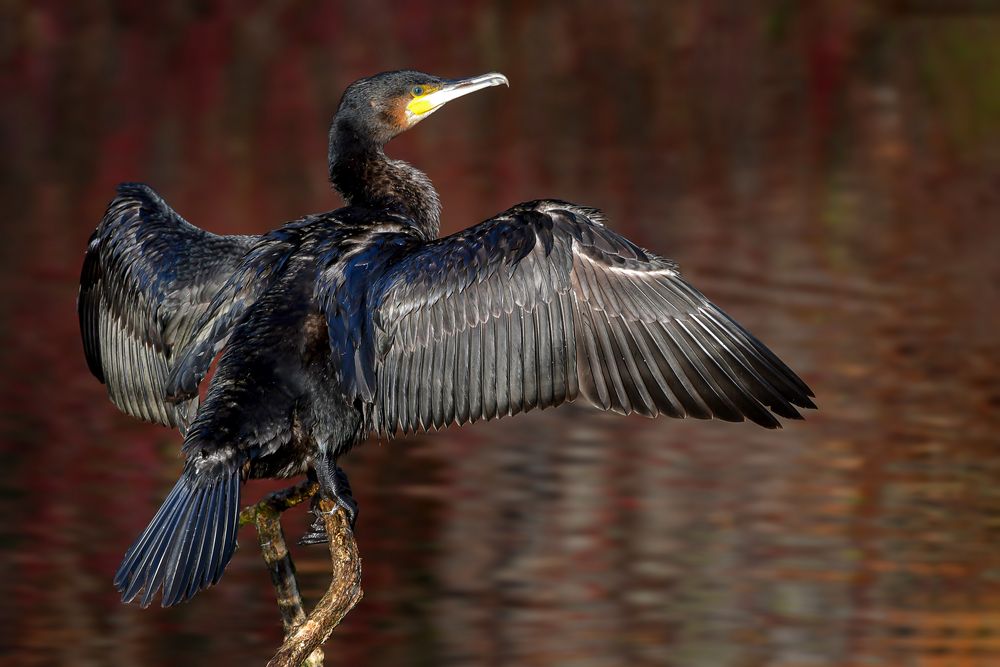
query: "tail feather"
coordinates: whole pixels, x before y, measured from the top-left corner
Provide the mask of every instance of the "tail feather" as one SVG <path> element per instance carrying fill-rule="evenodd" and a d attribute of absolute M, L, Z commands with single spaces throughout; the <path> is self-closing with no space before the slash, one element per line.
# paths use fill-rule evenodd
<path fill-rule="evenodd" d="M 239 508 L 240 478 L 238 471 L 221 469 L 214 475 L 205 471 L 196 474 L 189 467 L 169 494 L 149 525 L 127 552 L 115 576 L 114 582 L 125 602 L 130 602 L 142 593 L 140 603 L 144 608 L 152 602 L 162 586 L 162 606 L 169 606 L 188 599 L 201 590 L 218 582 L 235 549 Z"/>
<path fill-rule="evenodd" d="M 216 523 L 215 533 L 216 539 L 213 549 L 207 553 L 212 556 L 208 561 L 202 556 L 191 580 L 200 582 L 198 590 L 218 583 L 237 546 L 237 535 L 240 506 L 240 475 L 235 470 L 227 480 L 225 488 L 220 485 L 212 504 L 223 509 L 209 513 L 215 515 Z"/>
<path fill-rule="evenodd" d="M 192 585 L 198 589 L 206 587 L 214 583 L 208 574 L 214 572 L 218 569 L 217 564 L 219 557 L 220 547 L 223 543 L 220 534 L 224 522 L 220 522 L 220 513 L 212 513 L 206 515 L 207 526 L 205 530 L 205 540 L 200 557 L 200 561 L 205 564 L 205 568 L 202 579 L 192 581 Z"/>
<path fill-rule="evenodd" d="M 144 588 L 148 588 L 160 570 L 163 553 L 181 515 L 181 510 L 190 497 L 188 486 L 182 486 L 183 477 L 167 497 L 146 529 L 127 552 L 116 574 L 114 584 L 122 593 L 123 601 L 132 601 Z M 150 603 L 146 599 L 142 606 L 146 606 Z"/>
<path fill-rule="evenodd" d="M 189 581 L 185 579 L 185 573 L 190 571 L 192 546 L 196 539 L 203 536 L 199 531 L 199 524 L 203 523 L 204 518 L 210 506 L 211 494 L 202 494 L 195 497 L 190 504 L 190 518 L 185 523 L 183 534 L 175 539 L 173 548 L 167 560 L 171 564 L 164 577 L 162 602 L 163 606 L 171 606 L 181 599 L 180 588 L 187 590 L 187 585 L 198 578 L 192 576 Z"/>

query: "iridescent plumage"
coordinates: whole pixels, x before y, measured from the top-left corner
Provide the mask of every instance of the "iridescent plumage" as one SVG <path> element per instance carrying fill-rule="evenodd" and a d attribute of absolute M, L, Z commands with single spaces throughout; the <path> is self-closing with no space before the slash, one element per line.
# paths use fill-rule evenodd
<path fill-rule="evenodd" d="M 146 185 L 123 184 L 87 248 L 78 311 L 88 364 L 120 409 L 139 418 L 182 428 L 186 461 L 183 474 L 146 530 L 127 553 L 114 581 L 127 601 L 137 597 L 146 606 L 162 588 L 164 605 L 173 604 L 218 581 L 234 550 L 241 481 L 253 477 L 286 477 L 314 470 L 325 493 L 355 513 L 346 478 L 336 465 L 337 458 L 367 436 L 442 427 L 553 406 L 580 398 L 602 409 L 624 413 L 752 421 L 768 428 L 780 426 L 776 417 L 800 418 L 797 408 L 813 408 L 810 389 L 766 347 L 686 282 L 673 262 L 642 249 L 606 227 L 598 211 L 552 199 L 521 204 L 464 231 L 438 239 L 438 198 L 426 176 L 383 153 L 384 144 L 450 99 L 506 80 L 498 74 L 452 82 L 416 72 L 389 72 L 349 86 L 330 128 L 330 178 L 349 206 L 298 220 L 258 237 L 212 235 L 188 224 Z M 198 390 L 220 350 L 218 368 L 199 407 Z"/>

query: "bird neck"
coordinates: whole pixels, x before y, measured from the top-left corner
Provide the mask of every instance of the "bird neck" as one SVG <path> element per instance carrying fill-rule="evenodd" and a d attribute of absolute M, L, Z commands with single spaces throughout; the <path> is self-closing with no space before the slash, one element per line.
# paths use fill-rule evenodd
<path fill-rule="evenodd" d="M 336 123 L 331 129 L 329 149 L 329 177 L 332 184 L 350 206 L 356 206 L 398 213 L 410 219 L 426 238 L 431 239 L 438 237 L 440 217 L 440 204 L 438 196 L 427 176 L 406 162 L 389 158 L 379 144 L 365 139 L 345 125 Z"/>

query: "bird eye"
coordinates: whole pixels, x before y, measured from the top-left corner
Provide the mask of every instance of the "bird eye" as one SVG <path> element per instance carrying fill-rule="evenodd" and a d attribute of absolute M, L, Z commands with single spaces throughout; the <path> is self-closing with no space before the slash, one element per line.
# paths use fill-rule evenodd
<path fill-rule="evenodd" d="M 424 94 L 424 90 L 422 86 L 414 86 L 411 90 L 411 94 L 415 97 L 418 97 Z"/>

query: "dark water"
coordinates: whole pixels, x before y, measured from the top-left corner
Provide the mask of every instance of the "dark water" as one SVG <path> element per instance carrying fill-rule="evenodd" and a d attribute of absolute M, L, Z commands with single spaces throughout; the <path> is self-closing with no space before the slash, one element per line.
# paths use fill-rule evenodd
<path fill-rule="evenodd" d="M 0 342 L 2 461 L 0 468 L 0 665 L 262 665 L 281 638 L 272 592 L 250 531 L 221 584 L 176 609 L 121 606 L 109 580 L 123 552 L 154 512 L 180 467 L 178 435 L 119 415 L 84 366 L 73 308 L 84 243 L 119 180 L 151 182 L 187 219 L 216 232 L 260 232 L 304 213 L 339 205 L 324 182 L 325 126 L 344 86 L 358 76 L 405 65 L 453 76 L 500 70 L 513 85 L 459 101 L 392 145 L 392 152 L 427 170 L 442 194 L 446 232 L 458 230 L 521 200 L 553 195 L 603 208 L 617 230 L 680 262 L 688 278 L 761 337 L 814 387 L 821 410 L 775 433 L 747 425 L 616 417 L 574 407 L 359 448 L 345 462 L 362 509 L 359 531 L 366 595 L 327 646 L 328 665 L 670 665 L 682 667 L 972 667 L 1000 665 L 1000 298 L 1000 19 L 989 2 L 799 3 L 632 2 L 601 12 L 542 3 L 470 4 L 435 11 L 421 3 L 191 3 L 155 10 L 135 1 L 91 8 L 14 1 L 0 9 L 0 211 Z M 294 548 L 303 588 L 313 601 L 327 585 L 323 550 Z M 301 513 L 286 518 L 286 531 L 297 538 L 307 522 Z M 274 487 L 252 484 L 247 499 Z"/>

